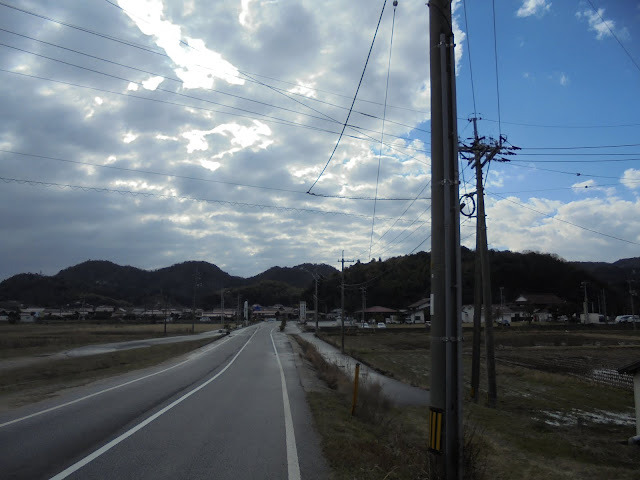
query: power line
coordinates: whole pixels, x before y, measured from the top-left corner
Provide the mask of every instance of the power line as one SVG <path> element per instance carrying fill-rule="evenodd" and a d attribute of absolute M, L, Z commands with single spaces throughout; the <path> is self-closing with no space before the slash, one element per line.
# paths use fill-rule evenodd
<path fill-rule="evenodd" d="M 71 28 L 109 40 L 143 50 L 163 57 L 170 58 L 166 53 L 159 52 L 131 42 L 116 37 L 64 22 L 1 2 L 0 5 L 61 25 Z M 284 81 L 254 73 L 236 70 L 246 76 L 251 75 L 258 76 L 276 81 L 327 93 L 346 98 L 350 97 L 319 89 L 315 89 L 291 82 Z M 292 94 L 303 96 L 308 99 L 346 110 L 348 108 L 303 95 L 299 94 Z M 388 120 L 389 122 L 428 133 L 429 131 L 414 127 L 398 122 Z M 428 113 L 428 112 L 390 105 L 390 107 L 398 109 L 413 111 L 417 113 Z M 355 111 L 361 115 L 379 119 L 377 116 L 361 112 Z M 224 74 L 247 81 L 246 78 L 229 73 Z M 380 103 L 361 99 L 357 101 L 381 105 Z M 197 64 L 194 66 L 213 71 L 214 69 L 201 65 Z M 197 51 L 199 51 L 184 41 L 180 40 L 186 46 Z M 265 84 L 254 79 L 249 80 L 254 83 Z M 32 38 L 6 30 L 5 31 L 26 37 Z M 127 11 L 116 5 L 112 4 L 122 10 Z M 275 87 L 271 87 L 277 90 L 282 91 Z M 31 38 L 36 41 L 41 41 L 36 39 Z M 50 44 L 56 46 L 58 45 Z M 218 91 L 220 93 L 225 93 Z"/>
<path fill-rule="evenodd" d="M 61 25 L 100 37 L 106 39 L 125 45 L 140 49 L 156 55 L 167 56 L 166 54 L 162 53 L 140 45 L 102 33 L 82 27 L 72 24 L 64 22 L 33 12 L 11 5 L 5 3 L 0 1 L 0 5 L 30 15 L 55 23 Z"/>
<path fill-rule="evenodd" d="M 383 239 L 389 232 L 407 212 L 411 207 L 420 197 L 426 188 L 432 183 L 430 179 L 426 184 L 416 196 L 410 203 L 399 217 L 397 217 L 393 224 L 389 228 L 385 233 L 376 240 L 373 245 L 375 245 Z M 357 255 L 360 256 L 367 252 L 366 251 L 366 250 Z"/>
<path fill-rule="evenodd" d="M 573 125 L 551 124 L 541 124 L 529 123 L 515 122 L 501 121 L 501 123 L 510 125 L 531 127 L 538 128 L 570 129 L 591 129 L 614 128 L 636 127 L 640 125 L 640 123 L 614 124 L 585 125 Z M 482 118 L 481 120 L 496 123 L 499 121 L 486 118 Z M 459 120 L 467 120 L 463 118 L 459 118 Z"/>
<path fill-rule="evenodd" d="M 611 159 L 589 160 L 567 160 L 563 159 L 555 160 L 539 160 L 535 159 L 529 160 L 511 160 L 511 162 L 516 163 L 520 162 L 535 163 L 604 163 L 621 162 L 636 161 L 640 161 L 640 157 L 638 158 L 621 158 Z"/>
<path fill-rule="evenodd" d="M 86 67 L 47 56 L 9 45 L 0 42 L 0 46 L 2 46 L 60 63 L 80 69 L 85 70 L 119 80 L 135 84 L 144 87 L 143 82 L 139 82 L 122 77 Z M 257 112 L 194 96 L 181 93 L 159 87 L 154 90 L 174 95 L 208 103 L 252 114 L 276 119 L 276 120 L 289 122 L 288 120 Z M 324 121 L 330 121 L 334 123 L 341 123 L 329 117 L 329 120 L 318 116 L 312 115 L 283 107 L 216 90 L 208 89 L 208 90 L 225 95 L 275 108 L 287 111 L 293 113 Z M 166 79 L 183 83 L 181 80 L 163 76 L 148 72 L 90 55 L 90 57 L 110 63 L 115 63 L 120 66 L 137 70 Z M 347 125 L 357 130 L 364 135 L 360 130 L 371 131 L 375 133 L 381 133 L 374 130 L 362 127 Z M 388 136 L 406 140 L 406 137 L 389 134 Z M 73 51 L 76 53 L 83 53 Z"/>
<path fill-rule="evenodd" d="M 311 192 L 311 190 L 316 184 L 324 173 L 326 169 L 331 161 L 337 149 L 341 139 L 343 135 L 358 94 L 369 60 L 381 21 L 385 6 L 386 6 L 386 0 L 385 0 L 383 4 L 382 10 L 379 19 L 365 63 L 351 106 L 348 114 L 339 137 L 335 146 L 327 162 L 321 171 L 317 178 L 309 188 L 307 192 Z"/>
<path fill-rule="evenodd" d="M 92 167 L 150 175 L 181 179 L 211 183 L 228 185 L 237 187 L 250 188 L 306 195 L 306 191 L 264 186 L 203 178 L 170 173 L 120 167 L 114 165 L 94 163 L 36 154 L 0 149 L 0 152 L 5 153 L 36 158 Z M 321 198 L 328 198 L 354 200 L 365 200 L 372 201 L 373 197 L 321 194 L 312 194 Z M 379 198 L 380 201 L 405 201 L 412 200 L 412 198 Z M 424 200 L 429 198 L 420 198 Z"/>
<path fill-rule="evenodd" d="M 617 148 L 623 148 L 640 146 L 640 143 L 635 143 L 631 144 L 624 144 L 602 145 L 576 146 L 567 146 L 545 147 L 521 147 L 521 150 L 567 150 L 590 149 Z"/>
<path fill-rule="evenodd" d="M 575 191 L 577 190 L 598 189 L 603 187 L 616 186 L 621 185 L 622 181 L 617 183 L 606 184 L 590 185 L 582 185 L 578 187 L 574 186 L 539 189 L 522 190 L 512 191 L 507 191 L 493 192 L 496 194 L 503 194 L 501 195 L 510 194 L 533 193 L 542 192 L 564 190 L 571 190 Z M 627 183 L 640 183 L 640 180 L 626 180 Z"/>
<path fill-rule="evenodd" d="M 258 120 L 257 118 L 238 113 L 224 111 L 163 100 L 135 95 L 130 93 L 125 93 L 63 81 L 4 69 L 0 68 L 0 72 L 8 73 L 25 77 L 57 83 L 70 86 L 108 93 L 116 95 L 164 104 L 205 111 L 229 115 L 254 120 Z M 257 115 L 266 118 L 260 118 L 261 121 L 290 126 L 294 126 L 311 130 L 333 134 L 338 134 L 339 132 L 334 131 L 300 123 L 263 114 L 255 113 Z M 430 153 L 430 151 L 409 146 L 400 146 L 397 148 L 425 153 Z M 346 137 L 370 142 L 375 141 L 368 138 L 345 134 Z M 414 157 L 411 157 L 420 163 L 429 164 Z M 236 107 L 227 107 L 231 109 Z"/>
<path fill-rule="evenodd" d="M 293 82 L 286 81 L 279 79 L 255 73 L 239 70 L 237 71 L 248 77 L 252 82 L 267 85 L 250 77 L 255 76 L 294 86 L 325 93 L 332 95 L 351 99 L 350 96 L 339 94 L 325 90 L 311 87 Z M 126 13 L 148 23 L 147 21 L 142 18 L 137 16 L 125 9 L 109 0 L 104 0 L 108 3 Z M 411 111 L 418 113 L 428 114 L 429 112 L 403 107 L 388 105 L 388 107 Z M 381 103 L 368 100 L 358 99 L 358 101 L 378 105 L 382 105 Z M 286 92 L 290 94 L 302 96 L 310 100 L 320 101 L 319 100 L 300 94 L 294 94 L 291 92 Z M 181 43 L 190 48 L 199 51 L 199 50 L 184 41 L 180 40 Z M 326 102 L 319 101 L 322 103 L 327 103 L 330 105 L 347 110 L 346 109 L 348 108 Z M 355 111 L 357 113 L 368 116 L 372 116 L 364 113 Z M 398 123 L 399 122 L 392 122 L 404 126 L 411 127 L 411 126 Z M 233 75 L 237 78 L 245 79 L 244 77 Z M 270 85 L 270 88 L 279 89 Z M 375 119 L 380 117 L 373 116 Z M 426 130 L 418 129 L 417 130 L 425 131 Z"/>
<path fill-rule="evenodd" d="M 605 25 L 611 34 L 616 40 L 620 46 L 639 71 L 640 71 L 640 65 L 633 57 L 615 33 L 610 27 L 608 22 L 605 21 L 601 15 L 599 10 L 595 8 L 591 0 L 588 1 L 592 8 L 598 16 L 603 24 Z"/>
<path fill-rule="evenodd" d="M 393 39 L 397 2 L 394 2 L 392 26 L 391 33 L 387 75 L 385 91 L 385 97 L 381 132 L 380 145 L 378 157 L 378 161 L 374 202 L 373 206 L 373 210 L 371 230 L 370 240 L 369 261 L 371 257 L 371 249 L 373 241 L 376 211 L 378 192 L 380 172 L 382 151 L 386 113 L 386 107 L 388 96 L 388 90 L 390 75 L 391 58 L 392 54 Z"/>
<path fill-rule="evenodd" d="M 620 176 L 608 176 L 589 174 L 585 174 L 578 172 L 570 172 L 544 168 L 535 166 L 514 164 L 514 166 L 521 168 L 527 168 L 531 169 L 556 173 L 566 174 L 574 176 L 583 177 L 601 178 L 612 179 L 618 179 Z"/>
<path fill-rule="evenodd" d="M 495 65 L 496 85 L 497 103 L 499 134 L 502 138 L 501 125 L 501 116 L 499 82 L 498 55 L 497 50 L 497 40 L 496 25 L 495 4 L 495 0 L 492 0 L 492 6 L 493 28 L 494 45 Z"/>
<path fill-rule="evenodd" d="M 472 94 L 474 114 L 474 117 L 476 117 L 477 113 L 475 93 L 474 82 L 473 78 L 472 61 L 470 43 L 470 37 L 468 23 L 468 18 L 466 4 L 466 0 L 463 0 L 463 4 L 465 25 L 466 32 L 467 38 L 467 45 L 468 55 L 470 74 L 470 79 Z"/>
<path fill-rule="evenodd" d="M 527 209 L 552 220 L 567 224 L 586 231 L 605 237 L 613 239 L 619 241 L 635 245 L 640 245 L 640 243 L 624 239 L 588 228 L 574 223 L 566 220 L 561 219 L 555 216 L 541 212 L 535 209 L 528 206 L 522 204 L 502 195 L 498 194 L 494 192 L 487 192 L 489 195 L 500 198 L 514 204 Z"/>
<path fill-rule="evenodd" d="M 640 156 L 640 152 L 628 153 L 612 153 L 608 152 L 604 153 L 599 153 L 518 153 L 518 156 L 554 156 L 552 157 L 559 156 L 600 156 L 604 155 L 611 156 Z"/>
<path fill-rule="evenodd" d="M 96 187 L 68 184 L 4 177 L 0 177 L 0 181 L 7 183 L 13 183 L 38 187 L 67 189 L 86 192 L 107 193 L 114 193 L 122 195 L 128 195 L 136 197 L 142 197 L 192 201 L 215 204 L 220 204 L 237 207 L 268 209 L 279 211 L 288 211 L 298 213 L 309 213 L 327 215 L 342 216 L 368 219 L 369 216 L 365 214 L 348 213 L 343 211 L 334 211 L 273 205 L 249 203 L 215 199 L 208 199 L 195 197 L 176 195 L 162 194 L 150 192 L 143 192 L 102 187 Z"/>

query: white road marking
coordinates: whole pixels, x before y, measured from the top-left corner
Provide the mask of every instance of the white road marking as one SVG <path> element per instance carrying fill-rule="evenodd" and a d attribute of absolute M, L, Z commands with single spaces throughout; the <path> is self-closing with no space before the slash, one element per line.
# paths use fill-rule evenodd
<path fill-rule="evenodd" d="M 145 420 L 78 462 L 51 478 L 50 480 L 61 480 L 66 478 L 70 475 L 83 467 L 146 426 L 174 407 L 211 383 L 223 374 L 235 361 L 256 334 L 258 330 L 257 328 L 248 340 L 223 369 L 207 381 L 176 400 Z"/>
<path fill-rule="evenodd" d="M 196 354 L 191 356 L 187 359 L 177 364 L 157 372 L 150 374 L 141 377 L 91 394 L 50 408 L 19 418 L 0 424 L 0 428 L 13 424 L 38 416 L 54 411 L 105 393 L 146 379 L 169 371 L 187 363 L 198 357 L 207 353 L 217 348 L 227 342 L 230 338 L 228 335 L 223 341 L 214 343 L 214 346 Z"/>
<path fill-rule="evenodd" d="M 300 480 L 301 477 L 294 430 L 290 406 L 284 373 L 275 344 L 272 334 L 274 330 L 272 330 L 270 334 L 273 347 L 276 355 L 276 359 L 279 367 L 281 380 L 284 408 L 287 455 L 288 475 L 288 480 Z"/>

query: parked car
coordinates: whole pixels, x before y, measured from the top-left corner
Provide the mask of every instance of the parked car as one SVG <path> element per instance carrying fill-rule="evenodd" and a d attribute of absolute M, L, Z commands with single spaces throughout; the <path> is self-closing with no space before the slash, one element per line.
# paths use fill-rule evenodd
<path fill-rule="evenodd" d="M 365 321 L 362 325 L 362 328 L 370 328 L 369 324 L 366 322 Z"/>
<path fill-rule="evenodd" d="M 383 329 L 387 328 L 385 323 L 383 322 L 378 322 L 377 324 L 377 328 L 381 328 Z"/>
<path fill-rule="evenodd" d="M 510 320 L 506 318 L 502 318 L 502 319 L 495 320 L 497 324 L 503 326 L 511 326 L 511 322 Z"/>
<path fill-rule="evenodd" d="M 637 315 L 620 315 L 615 318 L 614 322 L 617 323 L 633 323 L 640 322 L 640 317 Z"/>

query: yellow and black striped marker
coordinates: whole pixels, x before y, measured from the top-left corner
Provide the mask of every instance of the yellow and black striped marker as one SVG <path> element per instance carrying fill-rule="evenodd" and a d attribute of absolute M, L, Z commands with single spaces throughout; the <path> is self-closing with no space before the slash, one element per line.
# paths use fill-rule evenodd
<path fill-rule="evenodd" d="M 442 450 L 442 446 L 443 414 L 443 410 L 435 408 L 430 408 L 429 441 L 429 449 L 436 452 L 440 453 Z"/>

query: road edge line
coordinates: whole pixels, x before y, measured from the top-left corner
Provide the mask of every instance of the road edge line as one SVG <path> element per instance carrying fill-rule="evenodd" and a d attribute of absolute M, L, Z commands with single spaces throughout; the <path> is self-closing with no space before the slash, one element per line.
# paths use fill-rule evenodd
<path fill-rule="evenodd" d="M 300 480 L 301 478 L 298 456 L 292 417 L 284 372 L 274 340 L 272 335 L 274 330 L 271 330 L 270 335 L 276 358 L 280 372 L 284 409 L 287 457 L 288 475 L 288 480 Z"/>
<path fill-rule="evenodd" d="M 187 393 L 142 422 L 108 443 L 94 452 L 51 478 L 50 480 L 62 480 L 83 467 L 123 441 L 155 420 L 168 411 L 211 383 L 224 373 L 235 361 L 253 338 L 258 330 L 257 328 L 247 341 L 224 368 L 211 378 L 204 383 Z"/>
<path fill-rule="evenodd" d="M 202 355 L 211 351 L 227 342 L 230 337 L 227 336 L 223 342 L 217 343 L 211 348 L 205 350 L 179 363 L 165 369 L 129 381 L 94 393 L 47 409 L 32 413 L 32 414 L 22 417 L 0 424 L 0 428 L 14 424 L 32 418 L 60 409 L 102 394 L 143 380 L 166 372 L 185 364 Z"/>

